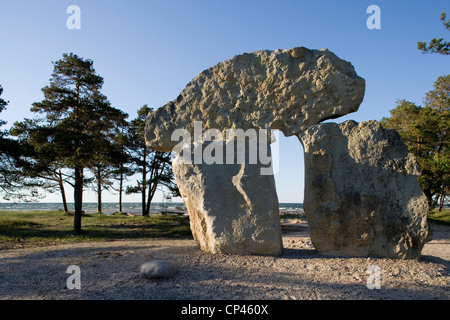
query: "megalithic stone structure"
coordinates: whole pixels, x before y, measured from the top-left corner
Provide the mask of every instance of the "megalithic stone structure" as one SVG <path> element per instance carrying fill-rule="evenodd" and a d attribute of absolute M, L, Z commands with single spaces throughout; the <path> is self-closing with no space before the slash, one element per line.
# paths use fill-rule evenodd
<path fill-rule="evenodd" d="M 357 75 L 352 65 L 326 49 L 316 50 L 299 47 L 288 50 L 266 50 L 242 54 L 220 63 L 202 72 L 188 84 L 176 99 L 149 114 L 146 125 L 146 143 L 149 148 L 162 151 L 171 151 L 193 143 L 204 143 L 209 139 L 195 133 L 195 122 L 201 121 L 203 131 L 215 129 L 215 139 L 222 140 L 225 146 L 228 142 L 225 133 L 228 129 L 256 130 L 277 128 L 287 136 L 297 135 L 305 146 L 307 165 L 305 210 L 313 240 L 320 252 L 337 255 L 384 256 L 399 258 L 415 258 L 419 256 L 424 243 L 429 239 L 423 199 L 416 178 L 418 170 L 411 157 L 401 140 L 383 140 L 375 136 L 374 144 L 379 148 L 387 143 L 388 155 L 369 154 L 356 159 L 351 152 L 362 152 L 374 134 L 387 134 L 384 130 L 352 131 L 353 145 L 335 153 L 333 144 L 338 142 L 343 146 L 347 135 L 338 130 L 325 131 L 332 125 L 318 123 L 357 111 L 364 95 L 365 81 Z M 173 161 L 175 178 L 190 215 L 192 232 L 203 250 L 215 253 L 256 254 L 278 254 L 282 252 L 278 220 L 277 198 L 273 177 L 260 177 L 261 163 L 222 164 L 190 163 L 181 162 L 179 154 Z M 342 186 L 343 171 L 350 172 L 361 170 L 360 160 L 365 163 L 366 180 L 373 184 L 362 185 L 362 189 Z M 367 196 L 379 188 L 386 188 L 385 184 L 391 185 L 392 195 L 374 199 Z M 401 172 L 412 187 L 405 188 L 390 179 L 398 179 Z M 180 134 L 172 135 L 179 129 L 184 130 L 184 136 L 196 139 L 179 142 Z M 402 155 L 391 163 L 385 157 L 398 152 Z M 353 158 L 341 169 L 339 158 Z M 370 221 L 371 231 L 363 223 L 364 218 Z M 327 186 L 336 189 L 328 195 Z M 366 138 L 357 139 L 359 133 Z M 355 235 L 364 241 L 354 240 Z M 348 123 L 341 128 L 352 127 Z M 394 185 L 400 188 L 394 193 Z M 351 196 L 345 192 L 352 189 Z M 354 175 L 360 180 L 363 175 Z M 318 130 L 324 134 L 314 134 Z"/>

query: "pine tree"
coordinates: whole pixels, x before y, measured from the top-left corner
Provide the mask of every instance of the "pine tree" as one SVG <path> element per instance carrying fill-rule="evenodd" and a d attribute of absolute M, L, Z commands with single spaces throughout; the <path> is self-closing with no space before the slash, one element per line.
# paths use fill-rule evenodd
<path fill-rule="evenodd" d="M 427 46 L 427 42 L 418 42 L 417 44 L 417 48 L 423 52 L 421 53 L 437 53 L 445 55 L 449 55 L 450 53 L 450 42 L 446 41 L 445 42 L 443 38 L 433 38 Z M 446 21 L 446 13 L 442 11 L 440 19 L 447 30 L 450 31 L 450 19 Z"/>
<path fill-rule="evenodd" d="M 11 139 L 8 130 L 0 130 L 0 191 L 5 199 L 9 200 L 14 199 L 30 201 L 40 196 L 39 189 L 43 185 L 43 181 L 36 179 L 32 179 L 28 177 L 23 177 L 23 174 L 20 163 L 23 161 L 23 157 L 28 155 L 31 150 L 26 145 L 17 140 Z M 6 109 L 8 102 L 1 98 L 0 99 L 0 113 Z M 6 121 L 0 119 L 0 127 L 6 124 Z M 3 92 L 3 87 L 0 84 L 0 97 Z"/>
<path fill-rule="evenodd" d="M 118 183 L 118 187 L 113 187 L 115 191 L 117 191 L 119 196 L 118 200 L 119 206 L 119 212 L 123 212 L 123 195 L 125 188 L 124 184 L 127 178 L 133 175 L 135 171 L 131 170 L 132 160 L 130 145 L 130 141 L 129 128 L 130 124 L 125 120 L 117 129 L 116 135 L 113 140 L 113 145 L 116 151 L 113 160 L 113 168 L 111 172 L 114 178 Z"/>
<path fill-rule="evenodd" d="M 115 179 L 116 165 L 122 156 L 121 151 L 116 143 L 117 137 L 120 133 L 121 128 L 125 127 L 126 119 L 128 115 L 117 109 L 110 108 L 107 114 L 104 114 L 105 119 L 109 119 L 106 124 L 101 122 L 102 127 L 94 128 L 92 135 L 93 134 L 96 147 L 92 154 L 92 158 L 89 164 L 89 170 L 93 173 L 95 182 L 94 190 L 97 192 L 97 210 L 100 214 L 102 211 L 102 190 L 112 190 Z"/>
<path fill-rule="evenodd" d="M 93 166 L 93 156 L 99 148 L 98 144 L 113 126 L 110 116 L 120 114 L 118 110 L 111 107 L 109 101 L 100 91 L 103 84 L 103 78 L 95 73 L 92 60 L 81 58 L 74 53 L 64 54 L 62 59 L 53 63 L 53 71 L 50 84 L 42 89 L 44 100 L 34 103 L 30 111 L 43 115 L 39 119 L 36 127 L 29 142 L 37 152 L 49 155 L 51 163 L 58 163 L 65 167 L 73 170 L 74 202 L 75 206 L 74 219 L 74 234 L 81 234 L 81 223 L 83 196 L 83 189 L 85 185 L 85 169 Z"/>
<path fill-rule="evenodd" d="M 170 152 L 161 152 L 148 149 L 145 143 L 145 125 L 148 113 L 153 110 L 146 105 L 139 109 L 137 118 L 131 121 L 130 128 L 130 147 L 132 151 L 132 157 L 134 164 L 135 171 L 141 174 L 141 180 L 137 180 L 137 185 L 127 187 L 126 194 L 137 193 L 141 193 L 142 203 L 142 216 L 148 216 L 149 214 L 152 200 L 158 187 L 163 186 L 171 191 L 175 196 L 180 194 L 175 183 L 171 166 L 171 157 Z"/>

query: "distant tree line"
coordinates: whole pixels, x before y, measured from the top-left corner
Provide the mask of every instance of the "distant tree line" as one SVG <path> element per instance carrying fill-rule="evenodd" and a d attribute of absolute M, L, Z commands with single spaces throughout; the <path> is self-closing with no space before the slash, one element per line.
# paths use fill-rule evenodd
<path fill-rule="evenodd" d="M 102 191 L 113 189 L 118 193 L 119 211 L 122 211 L 123 194 L 140 193 L 142 198 L 142 215 L 149 215 L 151 203 L 158 187 L 163 186 L 178 196 L 178 190 L 174 182 L 170 154 L 149 150 L 145 144 L 145 122 L 147 114 L 153 110 L 146 105 L 139 109 L 135 119 L 127 121 L 128 115 L 119 109 L 112 107 L 106 96 L 101 93 L 103 78 L 94 71 L 93 61 L 71 54 L 64 54 L 62 59 L 53 63 L 53 71 L 49 84 L 42 89 L 44 100 L 32 104 L 31 111 L 36 117 L 15 122 L 9 131 L 0 131 L 0 190 L 6 199 L 33 199 L 40 196 L 39 190 L 56 191 L 60 192 L 64 211 L 68 212 L 65 184 L 72 186 L 74 191 L 74 234 L 81 234 L 81 224 L 83 197 L 83 190 L 91 187 L 97 194 L 98 212 L 102 212 Z M 133 186 L 125 183 L 128 177 L 136 176 L 140 177 Z M 0 98 L 0 112 L 6 108 L 8 102 Z M 0 126 L 4 125 L 5 121 L 0 120 Z M 0 96 L 4 90 L 0 85 Z"/>

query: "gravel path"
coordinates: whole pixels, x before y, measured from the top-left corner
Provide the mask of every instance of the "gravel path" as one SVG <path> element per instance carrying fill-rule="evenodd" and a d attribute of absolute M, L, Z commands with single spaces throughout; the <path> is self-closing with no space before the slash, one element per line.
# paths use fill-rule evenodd
<path fill-rule="evenodd" d="M 450 227 L 432 224 L 433 240 L 424 246 L 421 261 L 365 258 L 332 258 L 319 255 L 311 245 L 306 224 L 290 221 L 283 224 L 284 254 L 278 257 L 264 256 L 213 255 L 200 251 L 193 240 L 166 240 L 160 239 L 85 243 L 0 251 L 0 299 L 97 299 L 104 300 L 121 299 L 143 300 L 190 299 L 273 300 L 306 299 L 427 299 L 449 300 L 450 240 Z M 179 271 L 173 278 L 152 280 L 139 277 L 139 266 L 145 262 L 154 259 L 165 259 L 174 263 Z M 81 273 L 81 289 L 68 290 L 66 283 L 69 276 L 66 269 L 71 265 L 79 265 Z M 366 272 L 371 265 L 379 269 L 380 289 L 367 288 L 368 279 L 376 279 L 376 271 L 370 273 Z"/>

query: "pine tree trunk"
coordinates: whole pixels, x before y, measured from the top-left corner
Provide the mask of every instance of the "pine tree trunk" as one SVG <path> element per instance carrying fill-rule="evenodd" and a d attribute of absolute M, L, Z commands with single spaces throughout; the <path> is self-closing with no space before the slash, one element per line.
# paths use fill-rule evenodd
<path fill-rule="evenodd" d="M 83 168 L 81 167 L 76 166 L 75 168 L 75 172 L 74 195 L 74 204 L 75 208 L 74 217 L 74 234 L 77 235 L 81 234 L 81 225 L 82 207 L 83 185 Z"/>
<path fill-rule="evenodd" d="M 149 190 L 147 200 L 146 212 L 146 216 L 148 216 L 150 212 L 150 209 L 153 196 L 154 192 L 152 192 L 152 189 L 149 185 Z"/>
<path fill-rule="evenodd" d="M 61 170 L 60 169 L 58 173 L 59 175 L 59 181 L 58 181 L 62 198 L 63 206 L 65 214 L 66 213 L 68 213 L 68 209 L 66 197 L 65 192 L 64 184 L 63 182 Z"/>
<path fill-rule="evenodd" d="M 144 184 L 143 183 L 142 190 L 142 215 L 145 216 L 146 216 L 146 188 Z"/>
<path fill-rule="evenodd" d="M 122 201 L 123 183 L 123 165 L 121 165 L 120 179 L 119 184 L 119 211 L 121 214 L 122 210 Z"/>
<path fill-rule="evenodd" d="M 428 204 L 430 208 L 430 209 L 434 207 L 433 195 L 430 191 L 429 189 L 424 189 L 423 191 L 425 196 L 426 196 Z"/>
<path fill-rule="evenodd" d="M 146 154 L 147 156 L 146 148 L 144 148 L 143 155 L 143 161 L 142 180 L 142 191 L 141 189 L 142 195 L 142 214 L 143 216 L 147 216 L 149 214 L 146 214 L 147 210 L 146 209 L 146 197 L 147 171 L 147 165 Z"/>
<path fill-rule="evenodd" d="M 439 212 L 443 211 L 442 210 L 445 198 L 444 195 L 440 195 L 439 208 Z"/>
<path fill-rule="evenodd" d="M 151 187 L 153 188 L 149 188 L 149 192 L 147 202 L 147 206 L 148 214 L 149 214 L 151 206 L 152 200 L 155 194 L 157 186 L 157 184 L 155 184 Z"/>
<path fill-rule="evenodd" d="M 102 213 L 102 188 L 101 181 L 99 180 L 97 180 L 97 209 L 98 213 Z"/>

